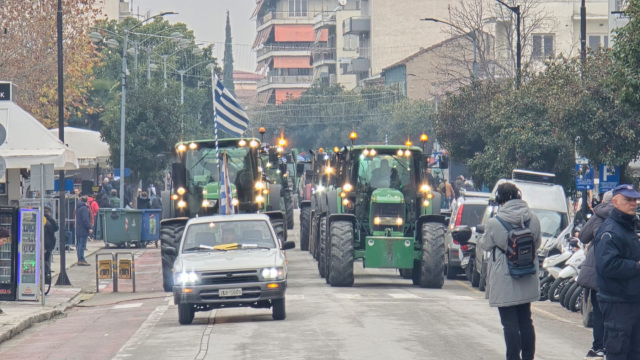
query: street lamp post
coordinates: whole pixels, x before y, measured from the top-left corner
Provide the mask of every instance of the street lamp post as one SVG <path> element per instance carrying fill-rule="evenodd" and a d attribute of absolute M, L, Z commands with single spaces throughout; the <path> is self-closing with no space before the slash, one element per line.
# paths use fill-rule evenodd
<path fill-rule="evenodd" d="M 148 18 L 140 22 L 129 30 L 125 26 L 124 35 L 122 61 L 122 70 L 121 93 L 122 91 L 121 100 L 121 124 L 120 133 L 121 137 L 120 142 L 120 184 L 119 188 L 120 204 L 120 208 L 124 208 L 124 191 L 125 169 L 125 144 L 126 100 L 126 73 L 127 65 L 126 60 L 128 37 L 128 33 L 148 21 L 160 17 L 167 15 L 176 14 L 175 12 L 164 12 Z"/>
<path fill-rule="evenodd" d="M 473 30 L 473 33 L 467 32 L 461 28 L 449 22 L 433 18 L 424 18 L 420 21 L 429 21 L 438 23 L 442 23 L 450 26 L 462 32 L 466 36 L 472 39 L 473 45 L 473 79 L 475 83 L 478 79 L 478 75 L 477 52 L 477 30 Z"/>
<path fill-rule="evenodd" d="M 185 104 L 184 103 L 184 90 L 183 77 L 185 73 L 197 66 L 203 64 L 207 62 L 210 62 L 210 60 L 205 60 L 194 65 L 185 70 L 178 70 L 179 76 L 180 74 L 181 88 L 181 105 Z"/>
<path fill-rule="evenodd" d="M 521 80 L 521 32 L 520 34 L 521 20 L 520 5 L 512 6 L 505 3 L 501 0 L 495 0 L 499 3 L 507 8 L 511 11 L 516 15 L 516 31 L 517 37 L 516 42 L 517 40 L 516 49 L 516 89 L 518 90 L 520 86 Z"/>

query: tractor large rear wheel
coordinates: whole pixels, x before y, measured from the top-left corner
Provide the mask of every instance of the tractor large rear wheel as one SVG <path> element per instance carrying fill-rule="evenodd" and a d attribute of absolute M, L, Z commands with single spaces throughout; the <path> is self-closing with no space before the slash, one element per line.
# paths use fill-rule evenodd
<path fill-rule="evenodd" d="M 335 287 L 340 286 L 349 286 L 353 285 L 354 279 L 353 267 L 354 257 L 354 248 L 353 244 L 354 238 L 353 227 L 353 223 L 346 221 L 336 221 L 331 223 L 330 235 L 328 243 L 331 248 L 330 254 L 329 265 L 330 270 L 329 275 L 329 281 L 331 285 Z"/>
<path fill-rule="evenodd" d="M 422 226 L 422 256 L 420 270 L 420 279 L 419 283 L 422 288 L 442 288 L 444 281 L 444 244 L 445 228 L 443 224 L 439 223 L 424 223 Z"/>
<path fill-rule="evenodd" d="M 293 229 L 294 227 L 294 206 L 292 197 L 289 193 L 289 195 L 285 195 L 286 218 L 287 229 Z"/>
<path fill-rule="evenodd" d="M 301 251 L 309 251 L 310 221 L 310 207 L 306 206 L 300 209 L 300 247 Z"/>
<path fill-rule="evenodd" d="M 168 248 L 173 248 L 177 254 L 184 229 L 184 224 L 171 224 L 169 225 L 161 226 L 160 233 L 162 266 L 163 286 L 164 291 L 171 292 L 173 288 L 173 276 L 172 272 L 173 264 L 175 261 L 175 256 L 166 254 L 165 251 Z"/>
<path fill-rule="evenodd" d="M 315 245 L 319 248 L 318 257 L 318 267 L 320 276 L 323 278 L 328 274 L 325 273 L 326 267 L 326 243 L 324 240 L 326 237 L 326 218 L 322 217 L 319 221 L 319 235 L 317 238 L 319 242 Z"/>
<path fill-rule="evenodd" d="M 286 241 L 286 231 L 287 231 L 285 227 L 284 220 L 282 219 L 271 219 L 271 223 L 276 235 L 282 242 Z"/>

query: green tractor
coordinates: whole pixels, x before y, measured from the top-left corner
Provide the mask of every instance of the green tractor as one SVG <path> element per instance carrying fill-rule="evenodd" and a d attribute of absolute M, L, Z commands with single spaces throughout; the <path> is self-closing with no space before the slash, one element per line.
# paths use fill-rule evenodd
<path fill-rule="evenodd" d="M 265 182 L 269 184 L 269 191 L 278 191 L 281 199 L 284 203 L 282 207 L 285 213 L 286 225 L 287 229 L 293 229 L 294 225 L 294 191 L 295 171 L 294 154 L 290 152 L 284 153 L 281 147 L 271 146 L 263 146 L 260 151 L 263 173 L 266 177 Z"/>
<path fill-rule="evenodd" d="M 359 145 L 343 148 L 338 155 L 336 188 L 325 192 L 321 201 L 326 204 L 326 210 L 319 214 L 321 230 L 319 234 L 321 270 L 327 282 L 333 286 L 351 286 L 354 282 L 354 260 L 361 259 L 365 268 L 398 268 L 403 278 L 412 279 L 414 284 L 426 288 L 441 288 L 444 283 L 444 241 L 446 218 L 440 214 L 440 194 L 427 185 L 425 176 L 429 158 L 420 147 L 395 145 Z"/>
<path fill-rule="evenodd" d="M 273 184 L 266 184 L 263 178 L 260 151 L 260 140 L 252 138 L 219 139 L 217 152 L 215 140 L 202 140 L 178 143 L 175 147 L 171 176 L 172 183 L 171 204 L 166 204 L 164 214 L 170 214 L 160 223 L 160 234 L 164 291 L 172 291 L 173 286 L 172 271 L 175 256 L 165 252 L 169 248 L 178 249 L 186 221 L 194 217 L 220 214 L 220 171 L 223 154 L 226 154 L 232 197 L 232 205 L 236 213 L 253 213 L 260 212 L 269 216 L 276 234 L 282 241 L 286 240 L 287 234 L 285 214 L 281 208 L 280 187 Z M 178 251 L 169 251 L 174 254 Z"/>

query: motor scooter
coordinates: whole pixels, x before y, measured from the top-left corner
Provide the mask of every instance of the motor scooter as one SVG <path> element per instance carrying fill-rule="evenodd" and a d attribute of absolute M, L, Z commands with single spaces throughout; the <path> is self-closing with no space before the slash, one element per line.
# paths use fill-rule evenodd
<path fill-rule="evenodd" d="M 582 264 L 586 258 L 585 251 L 581 248 L 577 248 L 566 262 L 565 266 L 559 273 L 549 288 L 548 296 L 550 301 L 555 302 L 559 301 L 562 290 L 568 284 L 570 285 L 571 280 L 578 275 L 578 269 Z"/>

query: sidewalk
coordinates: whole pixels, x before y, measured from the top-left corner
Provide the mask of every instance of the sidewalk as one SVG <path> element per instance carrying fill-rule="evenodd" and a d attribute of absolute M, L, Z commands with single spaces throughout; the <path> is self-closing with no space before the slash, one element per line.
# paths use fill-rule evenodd
<path fill-rule="evenodd" d="M 72 269 L 67 274 L 72 286 L 55 286 L 60 270 L 60 254 L 54 254 L 52 264 L 52 284 L 51 289 L 45 300 L 44 308 L 40 302 L 24 301 L 0 301 L 0 307 L 4 313 L 0 317 L 0 344 L 39 322 L 45 321 L 61 314 L 92 295 L 83 295 L 83 293 L 95 292 L 95 267 L 94 258 L 89 256 L 104 248 L 104 242 L 96 240 L 88 242 L 85 257 L 92 266 L 82 267 L 77 267 L 77 254 L 75 250 L 66 252 L 66 269 Z M 87 289 L 86 283 L 93 284 L 93 291 Z"/>

